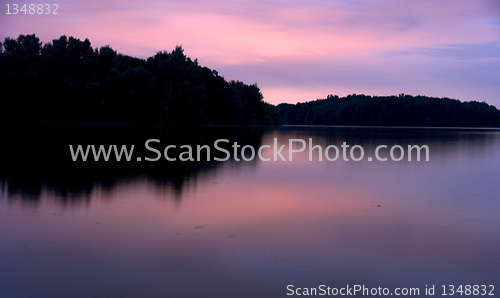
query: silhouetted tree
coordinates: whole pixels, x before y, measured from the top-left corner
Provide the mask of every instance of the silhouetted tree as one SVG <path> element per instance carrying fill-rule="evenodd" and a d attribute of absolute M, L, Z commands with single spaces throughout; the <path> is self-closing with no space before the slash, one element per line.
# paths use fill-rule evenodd
<path fill-rule="evenodd" d="M 36 121 L 89 122 L 168 123 L 213 124 L 276 124 L 272 106 L 266 106 L 257 85 L 247 85 L 241 82 L 228 82 L 215 71 L 199 65 L 197 60 L 193 60 L 185 55 L 182 46 L 177 46 L 172 52 L 162 51 L 146 60 L 119 54 L 109 46 L 93 49 L 88 39 L 82 41 L 73 37 L 62 36 L 43 46 L 37 37 L 33 35 L 21 35 L 16 39 L 6 38 L 0 48 L 0 87 L 4 90 L 14 90 L 17 96 L 10 97 L 4 96 L 0 101 L 0 120 Z"/>

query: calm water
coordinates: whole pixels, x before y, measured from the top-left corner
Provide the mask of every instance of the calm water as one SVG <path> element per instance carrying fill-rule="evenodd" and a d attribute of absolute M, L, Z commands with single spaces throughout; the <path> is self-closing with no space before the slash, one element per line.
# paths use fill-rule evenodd
<path fill-rule="evenodd" d="M 0 297 L 84 297 L 145 296 L 180 297 L 286 297 L 288 284 L 297 287 L 316 287 L 323 284 L 333 287 L 360 284 L 370 287 L 424 287 L 435 284 L 437 296 L 442 285 L 494 285 L 496 296 L 500 291 L 500 130 L 288 127 L 274 129 L 225 127 L 128 127 L 3 125 L 0 174 Z M 134 144 L 140 148 L 150 137 L 162 140 L 159 149 L 169 144 L 212 144 L 217 137 L 257 148 L 262 145 L 285 144 L 291 139 L 312 139 L 315 145 L 363 145 L 366 156 L 372 155 L 377 145 L 429 145 L 430 162 L 308 161 L 308 152 L 293 154 L 293 161 L 165 162 L 71 162 L 68 144 Z"/>

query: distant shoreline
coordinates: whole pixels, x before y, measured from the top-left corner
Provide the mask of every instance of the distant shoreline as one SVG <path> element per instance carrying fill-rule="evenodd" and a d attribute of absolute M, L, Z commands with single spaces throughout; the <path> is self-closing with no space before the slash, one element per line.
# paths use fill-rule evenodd
<path fill-rule="evenodd" d="M 342 97 L 330 95 L 325 99 L 320 99 L 303 103 L 291 104 L 280 104 L 276 106 L 279 122 L 284 125 L 322 125 L 347 126 L 426 127 L 500 127 L 500 112 L 496 107 L 483 102 L 472 101 L 464 102 L 454 99 L 400 94 L 399 96 L 371 96 L 362 94 L 358 95 L 354 94 Z"/>

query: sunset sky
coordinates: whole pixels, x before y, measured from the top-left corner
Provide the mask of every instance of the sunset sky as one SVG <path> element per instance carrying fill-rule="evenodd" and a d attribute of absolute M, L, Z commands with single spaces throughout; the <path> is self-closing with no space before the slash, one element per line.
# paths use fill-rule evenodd
<path fill-rule="evenodd" d="M 91 40 L 93 48 L 108 45 L 122 54 L 146 58 L 162 50 L 170 51 L 177 45 L 181 45 L 189 57 L 198 59 L 200 64 L 216 70 L 228 80 L 240 80 L 248 84 L 258 83 L 266 101 L 273 103 L 288 102 L 293 103 L 325 98 L 329 93 L 344 96 L 351 93 L 375 95 L 388 95 L 402 93 L 483 101 L 500 107 L 500 2 L 496 0 L 414 0 L 390 1 L 384 0 L 256 1 L 148 0 L 142 1 L 120 0 L 100 1 L 65 0 L 42 3 L 59 3 L 58 15 L 6 15 L 6 4 L 13 3 L 2 0 L 2 13 L 0 17 L 0 39 L 34 33 L 45 43 L 64 35 Z M 15 3 L 36 3 L 22 0 Z"/>

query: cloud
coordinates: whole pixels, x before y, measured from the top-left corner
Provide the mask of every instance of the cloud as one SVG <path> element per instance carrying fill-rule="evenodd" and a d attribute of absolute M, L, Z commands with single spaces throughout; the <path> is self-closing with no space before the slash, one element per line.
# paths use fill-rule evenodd
<path fill-rule="evenodd" d="M 459 60 L 470 60 L 470 59 L 486 61 L 500 61 L 500 42 L 488 42 L 490 43 L 466 44 L 451 44 L 428 48 L 424 48 L 395 52 L 395 54 L 406 55 L 424 55 L 436 58 L 451 58 Z"/>

